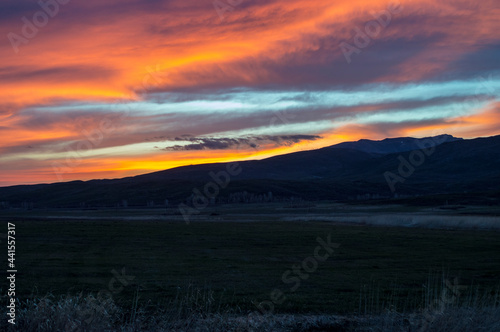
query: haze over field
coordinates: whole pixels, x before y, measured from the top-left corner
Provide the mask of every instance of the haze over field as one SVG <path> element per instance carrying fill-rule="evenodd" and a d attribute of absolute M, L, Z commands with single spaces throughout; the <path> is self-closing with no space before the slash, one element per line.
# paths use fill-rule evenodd
<path fill-rule="evenodd" d="M 261 158 L 364 138 L 421 137 L 445 134 L 466 138 L 498 135 L 500 131 L 500 82 L 498 62 L 500 55 L 500 8 L 497 0 L 487 0 L 476 3 L 448 0 L 437 2 L 425 0 L 404 1 L 394 4 L 384 1 L 345 0 L 335 1 L 276 0 L 272 1 L 142 1 L 136 0 L 42 1 L 19 0 L 0 2 L 0 59 L 0 186 L 132 176 L 184 165 Z"/>

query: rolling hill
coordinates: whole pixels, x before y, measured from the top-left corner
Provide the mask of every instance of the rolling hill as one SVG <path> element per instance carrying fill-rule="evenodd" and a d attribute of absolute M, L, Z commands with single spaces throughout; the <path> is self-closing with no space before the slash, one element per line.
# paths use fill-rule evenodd
<path fill-rule="evenodd" d="M 457 194 L 476 197 L 493 197 L 494 202 L 498 201 L 500 189 L 500 136 L 466 140 L 447 135 L 425 138 L 393 138 L 380 141 L 363 140 L 343 143 L 315 150 L 292 153 L 259 160 L 238 162 L 241 172 L 231 177 L 228 186 L 220 186 L 214 202 L 269 200 L 270 191 L 274 200 L 286 200 L 292 197 L 308 200 L 326 200 L 385 199 L 397 197 L 443 194 Z M 145 206 L 149 203 L 162 204 L 167 199 L 174 204 L 187 201 L 193 193 L 193 189 L 203 190 L 207 183 L 214 182 L 214 175 L 226 170 L 227 164 L 217 163 L 181 167 L 127 178 L 108 180 L 76 181 L 61 183 L 6 187 L 0 188 L 0 207 L 88 207 L 117 206 L 126 199 L 128 206 Z"/>

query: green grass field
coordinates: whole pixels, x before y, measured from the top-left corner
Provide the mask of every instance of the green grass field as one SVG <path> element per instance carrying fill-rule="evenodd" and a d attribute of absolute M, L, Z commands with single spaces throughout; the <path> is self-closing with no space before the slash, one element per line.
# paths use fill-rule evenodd
<path fill-rule="evenodd" d="M 286 298 L 275 306 L 275 313 L 360 313 L 368 307 L 371 311 L 394 306 L 400 310 L 413 310 L 423 305 L 423 299 L 430 277 L 441 280 L 443 274 L 452 281 L 457 276 L 461 285 L 493 293 L 499 285 L 500 269 L 500 232 L 472 230 L 448 230 L 342 225 L 329 222 L 286 222 L 260 216 L 257 222 L 231 222 L 215 221 L 193 222 L 189 225 L 179 221 L 173 222 L 158 220 L 88 220 L 60 219 L 34 220 L 16 218 L 17 279 L 18 295 L 20 300 L 52 294 L 56 295 L 98 292 L 113 289 L 115 302 L 129 308 L 138 295 L 139 305 L 151 307 L 168 303 L 178 295 L 193 289 L 210 290 L 217 305 L 245 313 L 256 310 L 252 302 L 270 301 L 272 290 L 280 289 Z M 303 280 L 295 291 L 291 291 L 293 284 L 284 284 L 281 275 L 314 254 L 318 236 L 326 240 L 328 234 L 340 247 Z M 112 270 L 121 274 L 123 268 L 126 275 L 135 277 L 122 288 Z M 252 219 L 250 215 L 242 219 Z"/>

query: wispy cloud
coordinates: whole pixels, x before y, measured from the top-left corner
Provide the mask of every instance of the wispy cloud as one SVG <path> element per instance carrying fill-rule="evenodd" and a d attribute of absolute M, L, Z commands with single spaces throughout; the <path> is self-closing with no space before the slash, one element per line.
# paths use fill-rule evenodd
<path fill-rule="evenodd" d="M 265 136 L 252 136 L 244 138 L 207 138 L 185 137 L 176 137 L 171 141 L 180 141 L 189 142 L 188 144 L 182 145 L 175 145 L 166 147 L 165 150 L 170 151 L 208 150 L 218 150 L 244 148 L 259 148 L 261 144 L 269 143 L 271 142 L 278 146 L 287 146 L 304 141 L 313 141 L 321 138 L 320 136 L 312 135 L 299 135 L 271 136 L 267 135 Z"/>
<path fill-rule="evenodd" d="M 86 138 L 85 133 L 98 130 L 103 119 L 111 119 L 118 129 L 106 137 L 98 147 L 80 157 L 84 160 L 68 175 L 68 179 L 131 175 L 186 164 L 217 160 L 246 159 L 330 145 L 345 140 L 401 135 L 426 136 L 431 129 L 467 137 L 500 133 L 495 105 L 500 98 L 499 44 L 500 10 L 496 0 L 473 2 L 446 0 L 438 2 L 427 0 L 401 1 L 402 9 L 370 44 L 348 64 L 339 46 L 342 41 L 352 41 L 358 28 L 362 29 L 389 5 L 390 1 L 342 0 L 331 2 L 314 2 L 303 0 L 243 1 L 221 19 L 211 2 L 187 1 L 96 0 L 67 2 L 33 37 L 24 36 L 30 28 L 23 26 L 43 9 L 39 3 L 28 0 L 0 2 L 0 34 L 4 37 L 0 45 L 0 150 L 1 184 L 54 181 L 49 166 L 55 161 L 65 161 L 71 148 Z M 30 40 L 20 45 L 17 54 L 7 36 L 11 32 Z M 162 136 L 175 138 L 168 142 L 151 139 Z"/>

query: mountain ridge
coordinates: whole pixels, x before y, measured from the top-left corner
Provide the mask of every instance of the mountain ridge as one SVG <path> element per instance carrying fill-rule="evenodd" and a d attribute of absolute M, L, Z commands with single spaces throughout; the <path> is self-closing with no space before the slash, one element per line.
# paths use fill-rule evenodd
<path fill-rule="evenodd" d="M 300 197 L 307 200 L 344 200 L 361 195 L 390 198 L 396 195 L 426 195 L 440 193 L 487 192 L 500 190 L 500 136 L 464 140 L 447 135 L 424 138 L 393 138 L 380 141 L 363 140 L 313 150 L 296 152 L 264 159 L 237 162 L 242 169 L 240 174 L 231 178 L 227 188 L 221 188 L 217 199 L 222 202 L 234 193 L 243 192 L 259 195 L 273 192 L 274 197 Z M 167 199 L 175 203 L 184 201 L 191 196 L 194 188 L 201 188 L 214 179 L 209 174 L 223 171 L 228 163 L 218 163 L 186 166 L 126 178 L 65 182 L 46 184 L 0 187 L 0 202 L 7 202 L 11 206 L 17 206 L 26 201 L 40 207 L 111 206 L 128 199 L 131 206 L 142 206 L 151 201 L 161 202 Z M 414 169 L 409 176 L 402 176 L 398 170 L 402 163 L 417 160 L 416 156 L 423 158 L 421 165 L 409 165 Z M 399 180 L 392 189 L 387 178 L 388 173 Z M 408 147 L 418 143 L 421 148 L 409 151 Z M 398 152 L 379 153 L 385 150 Z"/>

